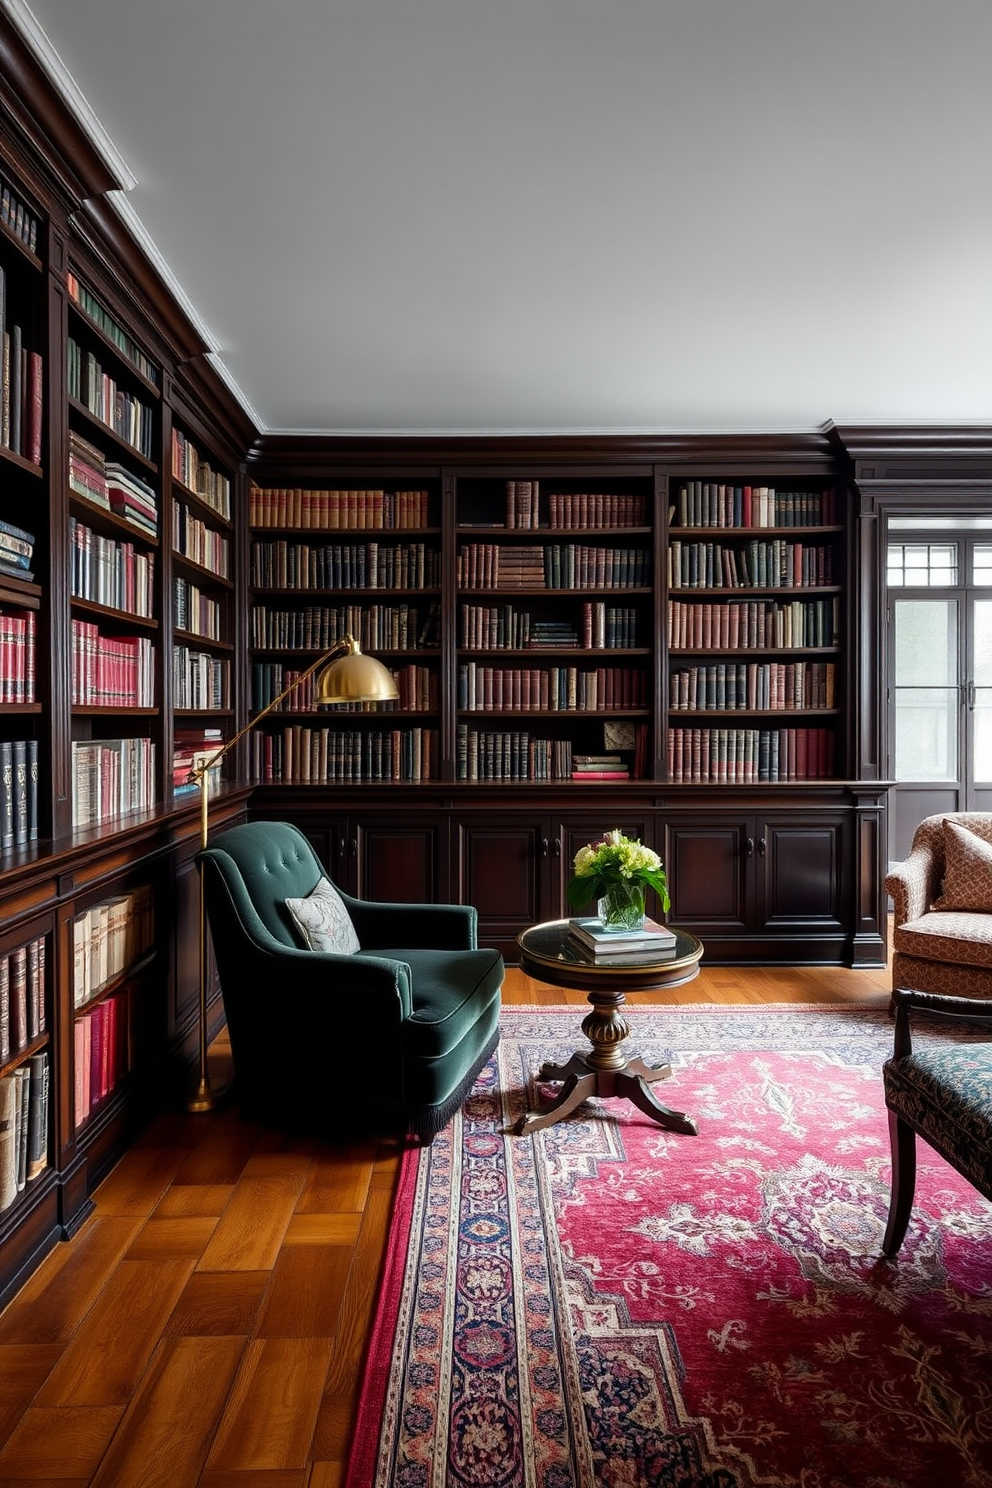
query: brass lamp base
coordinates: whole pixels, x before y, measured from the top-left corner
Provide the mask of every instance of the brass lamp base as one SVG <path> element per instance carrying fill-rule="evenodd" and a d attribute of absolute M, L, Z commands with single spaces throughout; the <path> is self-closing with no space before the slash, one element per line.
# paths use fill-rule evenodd
<path fill-rule="evenodd" d="M 185 1108 L 188 1113 L 204 1113 L 216 1110 L 226 1101 L 232 1090 L 232 1083 L 213 1084 L 208 1077 L 198 1076 L 193 1083 L 185 1103 Z"/>

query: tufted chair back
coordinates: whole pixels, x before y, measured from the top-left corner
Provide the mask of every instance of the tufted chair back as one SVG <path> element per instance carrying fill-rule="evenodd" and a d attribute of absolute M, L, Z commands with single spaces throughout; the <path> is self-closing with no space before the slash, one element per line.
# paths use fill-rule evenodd
<path fill-rule="evenodd" d="M 297 947 L 301 942 L 285 906 L 285 900 L 292 897 L 305 897 L 312 892 L 324 872 L 317 856 L 299 830 L 286 822 L 257 820 L 245 824 L 219 838 L 224 851 L 237 868 L 243 883 L 243 890 L 233 879 L 231 891 L 238 901 L 237 907 L 243 918 L 249 913 L 257 918 L 272 937 L 285 947 Z"/>

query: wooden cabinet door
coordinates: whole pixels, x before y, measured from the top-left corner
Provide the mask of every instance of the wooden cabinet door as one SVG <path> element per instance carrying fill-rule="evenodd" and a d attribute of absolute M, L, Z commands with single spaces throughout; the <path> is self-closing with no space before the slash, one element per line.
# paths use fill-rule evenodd
<path fill-rule="evenodd" d="M 456 826 L 457 901 L 475 906 L 479 916 L 479 943 L 498 948 L 509 963 L 518 961 L 516 937 L 521 929 L 552 917 L 549 863 L 552 849 L 550 824 L 545 818 L 491 817 L 463 817 Z"/>
<path fill-rule="evenodd" d="M 753 824 L 749 818 L 726 821 L 708 821 L 670 822 L 666 827 L 663 857 L 672 903 L 669 918 L 671 922 L 698 935 L 706 945 L 707 936 L 733 937 L 746 934 L 751 918 L 750 876 L 748 868 L 755 851 Z"/>
<path fill-rule="evenodd" d="M 390 822 L 372 818 L 352 824 L 347 837 L 347 848 L 352 864 L 356 893 L 359 898 L 376 901 L 417 904 L 447 902 L 448 896 L 444 871 L 444 823 L 435 818 L 416 818 L 402 815 L 397 820 Z"/>
<path fill-rule="evenodd" d="M 758 821 L 756 835 L 756 858 L 757 884 L 755 929 L 759 931 L 822 933 L 843 931 L 843 820 L 805 815 L 794 819 L 780 818 Z"/>

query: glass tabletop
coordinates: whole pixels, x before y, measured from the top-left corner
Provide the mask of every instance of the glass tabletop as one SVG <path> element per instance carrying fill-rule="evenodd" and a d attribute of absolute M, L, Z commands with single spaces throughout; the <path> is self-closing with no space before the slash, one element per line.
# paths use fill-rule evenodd
<path fill-rule="evenodd" d="M 578 985 L 588 979 L 596 980 L 601 976 L 628 978 L 633 982 L 686 980 L 686 972 L 693 974 L 702 953 L 701 942 L 690 933 L 671 927 L 676 938 L 675 950 L 664 955 L 648 950 L 643 953 L 591 957 L 568 933 L 568 919 L 533 925 L 518 935 L 517 942 L 523 954 L 525 966 L 528 959 L 541 967 L 555 972 L 554 981 L 561 981 L 567 976 Z"/>

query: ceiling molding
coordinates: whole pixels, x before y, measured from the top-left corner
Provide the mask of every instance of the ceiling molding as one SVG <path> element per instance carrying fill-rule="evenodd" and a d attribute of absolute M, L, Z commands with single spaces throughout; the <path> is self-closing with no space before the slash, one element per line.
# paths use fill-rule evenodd
<path fill-rule="evenodd" d="M 137 185 L 137 179 L 103 126 L 49 38 L 23 0 L 5 0 L 5 9 L 11 22 L 27 45 L 66 108 L 86 134 L 92 146 L 122 190 L 131 190 Z"/>

